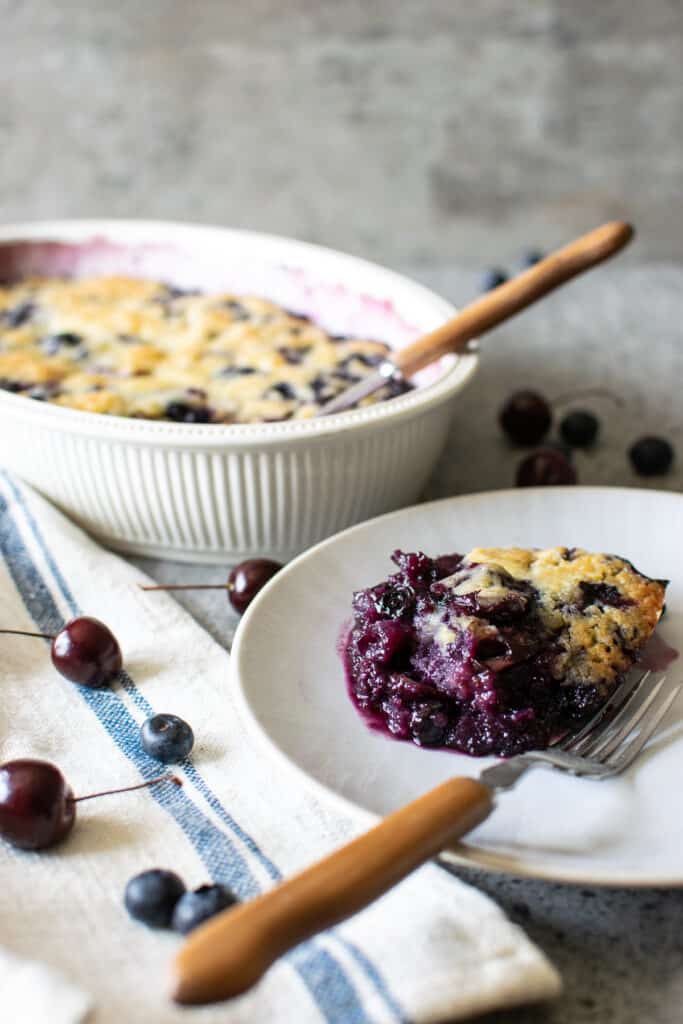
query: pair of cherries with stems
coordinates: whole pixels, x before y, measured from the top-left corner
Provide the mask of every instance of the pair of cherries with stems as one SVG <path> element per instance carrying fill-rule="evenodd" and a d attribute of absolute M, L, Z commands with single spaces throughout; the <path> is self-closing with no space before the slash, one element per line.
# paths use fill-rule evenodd
<path fill-rule="evenodd" d="M 164 774 L 138 784 L 76 797 L 59 768 L 50 762 L 36 759 L 22 758 L 0 764 L 0 836 L 16 847 L 26 850 L 40 850 L 58 843 L 69 834 L 75 823 L 77 803 L 98 797 L 144 788 L 165 782 L 181 785 L 180 779 L 171 774 Z M 97 618 L 80 616 L 69 621 L 55 634 L 36 633 L 20 630 L 0 629 L 0 633 L 51 640 L 51 660 L 61 675 L 73 682 L 92 688 L 102 688 L 111 684 L 122 670 L 122 654 L 118 642 L 109 628 Z"/>
<path fill-rule="evenodd" d="M 58 767 L 48 762 L 35 759 L 17 759 L 0 765 L 0 836 L 20 849 L 37 850 L 52 846 L 67 836 L 73 827 L 76 815 L 76 804 L 88 799 L 147 787 L 166 782 L 182 785 L 181 780 L 172 774 L 161 775 L 137 785 L 76 797 Z M 52 661 L 58 672 L 71 681 L 92 688 L 102 688 L 111 684 L 122 670 L 122 654 L 117 639 L 106 625 L 94 617 L 79 616 L 67 622 L 55 635 L 2 628 L 0 633 L 50 640 Z M 182 759 L 191 749 L 193 738 L 190 728 L 175 716 L 159 715 L 145 723 L 142 732 L 143 747 L 161 760 Z M 206 585 L 201 589 L 226 589 L 231 604 L 238 613 L 243 613 L 259 591 L 281 567 L 279 563 L 265 559 L 250 559 L 232 568 L 226 585 Z M 177 587 L 146 587 L 142 589 L 194 589 L 190 586 Z M 164 748 L 170 752 L 167 759 Z"/>

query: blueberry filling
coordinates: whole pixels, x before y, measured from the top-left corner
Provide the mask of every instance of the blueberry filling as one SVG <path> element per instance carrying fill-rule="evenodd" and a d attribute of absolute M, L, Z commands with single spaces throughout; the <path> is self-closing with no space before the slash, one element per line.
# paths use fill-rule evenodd
<path fill-rule="evenodd" d="M 539 592 L 528 579 L 514 577 L 499 565 L 466 561 L 457 553 L 433 559 L 420 552 L 394 552 L 392 559 L 399 570 L 380 583 L 353 594 L 353 622 L 346 638 L 343 654 L 350 697 L 371 727 L 421 746 L 441 747 L 474 755 L 511 756 L 526 750 L 542 748 L 595 713 L 622 678 L 623 661 L 613 676 L 591 675 L 579 665 L 569 632 L 591 606 L 603 615 L 601 644 L 607 657 L 614 650 L 633 660 L 645 639 L 636 620 L 624 620 L 620 610 L 633 608 L 635 602 L 611 583 L 572 582 L 575 592 L 568 604 L 563 590 Z M 557 551 L 558 565 L 568 564 L 587 553 L 571 549 Z"/>

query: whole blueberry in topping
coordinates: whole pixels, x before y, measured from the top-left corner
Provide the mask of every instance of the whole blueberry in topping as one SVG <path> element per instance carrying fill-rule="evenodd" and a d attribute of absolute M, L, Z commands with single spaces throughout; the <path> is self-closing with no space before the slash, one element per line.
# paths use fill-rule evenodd
<path fill-rule="evenodd" d="M 310 350 L 310 346 L 297 348 L 289 346 L 285 346 L 278 349 L 278 352 L 282 355 L 286 362 L 292 365 L 300 365 Z"/>
<path fill-rule="evenodd" d="M 167 419 L 178 422 L 191 423 L 206 423 L 210 421 L 211 417 L 211 410 L 206 406 L 176 401 L 168 404 L 165 410 L 165 415 Z"/>
<path fill-rule="evenodd" d="M 508 280 L 508 276 L 505 271 L 498 267 L 493 267 L 485 270 L 482 276 L 480 287 L 481 292 L 486 292 L 494 289 L 504 283 Z"/>
<path fill-rule="evenodd" d="M 72 348 L 81 344 L 83 339 L 80 335 L 72 332 L 62 332 L 45 337 L 42 341 L 41 346 L 44 352 L 49 355 L 57 354 L 63 348 Z"/>
<path fill-rule="evenodd" d="M 15 328 L 21 326 L 30 320 L 36 308 L 34 303 L 27 301 L 20 304 L 12 308 L 3 311 L 0 316 L 10 328 Z"/>
<path fill-rule="evenodd" d="M 268 390 L 268 394 L 275 392 L 281 397 L 288 400 L 294 400 L 297 396 L 294 387 L 288 382 L 283 381 L 273 384 Z"/>
<path fill-rule="evenodd" d="M 560 422 L 559 428 L 561 436 L 570 446 L 582 448 L 590 446 L 596 439 L 599 429 L 599 422 L 596 416 L 589 411 L 577 410 L 567 414 Z"/>
<path fill-rule="evenodd" d="M 322 403 L 335 396 L 337 392 L 333 385 L 329 376 L 322 373 L 316 376 L 309 384 L 317 403 Z"/>
<path fill-rule="evenodd" d="M 153 869 L 142 872 L 130 879 L 125 888 L 124 903 L 129 914 L 135 919 L 151 927 L 162 928 L 169 927 L 171 922 L 176 905 L 185 891 L 185 886 L 179 876 L 172 871 L 160 869 Z"/>
<path fill-rule="evenodd" d="M 538 486 L 568 485 L 577 483 L 577 475 L 572 465 L 560 452 L 550 449 L 541 449 L 522 460 L 517 468 L 516 483 L 519 487 Z"/>
<path fill-rule="evenodd" d="M 189 755 L 194 745 L 194 734 L 190 726 L 181 718 L 172 714 L 156 714 L 144 722 L 140 730 L 142 746 L 150 756 L 166 764 L 181 762 Z"/>
<path fill-rule="evenodd" d="M 175 931 L 186 934 L 210 918 L 238 902 L 237 898 L 231 890 L 220 884 L 203 885 L 193 891 L 186 891 L 180 898 L 175 907 L 172 918 L 172 926 Z"/>
<path fill-rule="evenodd" d="M 653 476 L 667 473 L 673 463 L 674 453 L 672 445 L 665 439 L 653 436 L 646 436 L 635 442 L 629 450 L 629 457 L 636 472 L 643 476 Z"/>
<path fill-rule="evenodd" d="M 254 367 L 237 365 L 235 366 L 228 366 L 221 370 L 219 376 L 226 377 L 233 377 L 249 375 L 253 374 L 257 372 Z"/>
<path fill-rule="evenodd" d="M 225 303 L 225 307 L 231 312 L 234 321 L 244 321 L 250 319 L 250 315 L 246 307 L 236 300 L 229 300 Z"/>
<path fill-rule="evenodd" d="M 545 435 L 549 429 L 552 421 L 552 414 L 548 403 L 539 393 L 529 390 L 521 390 L 512 394 L 504 404 L 499 413 L 499 421 L 504 432 L 514 441 L 520 444 L 529 445 L 538 443 Z"/>

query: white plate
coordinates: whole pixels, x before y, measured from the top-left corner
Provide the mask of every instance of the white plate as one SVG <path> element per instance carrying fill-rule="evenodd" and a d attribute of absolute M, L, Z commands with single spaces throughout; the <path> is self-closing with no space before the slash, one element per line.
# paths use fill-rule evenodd
<path fill-rule="evenodd" d="M 474 775 L 491 760 L 421 749 L 368 730 L 351 703 L 336 648 L 342 623 L 350 617 L 351 591 L 380 581 L 391 569 L 389 555 L 396 547 L 435 555 L 480 546 L 575 546 L 621 554 L 650 576 L 670 578 L 666 617 L 658 629 L 665 642 L 683 650 L 683 496 L 657 491 L 579 487 L 504 491 L 461 497 L 406 509 L 354 527 L 304 553 L 272 581 L 250 608 L 237 633 L 232 660 L 244 719 L 268 741 L 271 751 L 345 809 L 383 815 L 455 774 Z M 605 885 L 642 886 L 683 886 L 683 700 L 677 699 L 654 743 L 625 776 L 605 782 L 578 780 L 544 769 L 531 771 L 512 792 L 502 795 L 492 816 L 457 847 L 454 857 L 479 866 L 547 879 Z M 683 663 L 675 662 L 668 671 L 673 678 L 683 674 Z"/>

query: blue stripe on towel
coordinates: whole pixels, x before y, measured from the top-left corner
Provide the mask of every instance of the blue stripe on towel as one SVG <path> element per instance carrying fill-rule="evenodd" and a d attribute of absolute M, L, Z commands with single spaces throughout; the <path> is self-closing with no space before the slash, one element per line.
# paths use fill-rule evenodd
<path fill-rule="evenodd" d="M 226 882 L 244 899 L 254 895 L 260 890 L 244 859 L 235 846 L 178 787 L 169 784 L 156 787 L 148 793 L 176 820 L 212 875 Z M 326 1018 L 361 1024 L 368 1019 L 356 990 L 341 966 L 332 956 L 313 941 L 302 946 L 289 957 Z M 61 627 L 62 618 L 9 513 L 6 502 L 0 497 L 0 545 L 14 581 L 28 611 L 41 630 L 51 633 Z M 78 687 L 83 697 L 122 751 L 136 766 L 145 779 L 158 773 L 158 766 L 139 746 L 137 724 L 115 692 Z M 189 762 L 182 768 L 188 779 L 207 801 L 217 815 L 244 844 L 275 881 L 281 877 L 279 870 L 224 808 L 194 766 Z M 9 477 L 2 473 L 24 515 L 54 577 L 73 615 L 80 613 L 75 600 L 20 492 Z M 406 1019 L 376 968 L 359 949 L 340 936 L 334 937 L 349 951 L 398 1020 Z M 128 676 L 124 674 L 123 685 L 136 705 L 149 714 L 154 711 Z"/>

